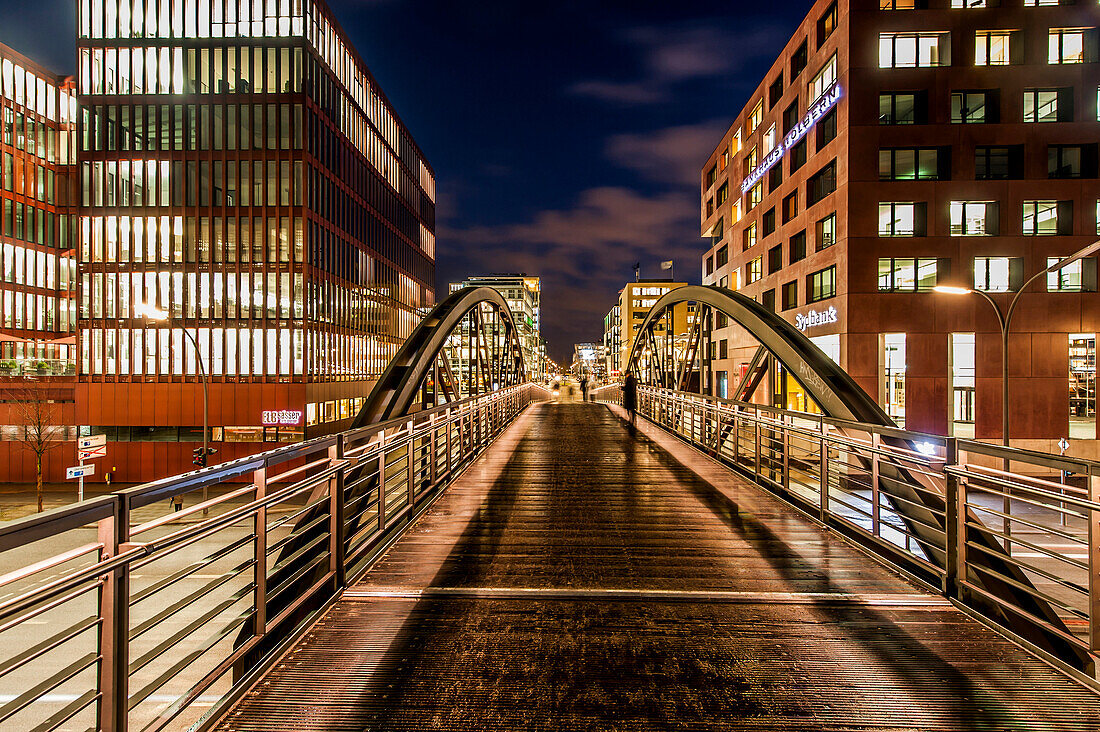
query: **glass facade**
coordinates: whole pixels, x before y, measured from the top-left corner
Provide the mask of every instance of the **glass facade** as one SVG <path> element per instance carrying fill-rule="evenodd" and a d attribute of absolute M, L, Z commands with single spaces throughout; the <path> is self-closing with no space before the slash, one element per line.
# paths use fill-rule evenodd
<path fill-rule="evenodd" d="M 325 5 L 301 0 L 80 0 L 78 25 L 79 151 L 80 216 L 76 226 L 80 379 L 90 381 L 197 380 L 199 357 L 214 382 L 311 383 L 370 381 L 378 376 L 434 298 L 434 176 L 358 55 L 339 34 Z M 327 404 L 341 402 L 328 393 L 303 405 L 323 424 Z M 154 323 L 142 316 L 149 306 L 165 312 L 168 319 Z M 184 327 L 196 337 L 199 353 L 184 339 Z"/>
<path fill-rule="evenodd" d="M 75 223 L 73 194 L 75 99 L 73 82 L 41 69 L 9 48 L 0 45 L 0 375 L 65 375 L 74 373 L 72 334 L 75 326 L 75 270 L 73 256 Z"/>

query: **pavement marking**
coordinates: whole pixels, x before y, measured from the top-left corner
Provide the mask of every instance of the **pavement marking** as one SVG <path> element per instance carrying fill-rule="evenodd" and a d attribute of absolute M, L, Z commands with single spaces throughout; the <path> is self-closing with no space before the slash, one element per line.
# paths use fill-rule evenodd
<path fill-rule="evenodd" d="M 353 589 L 344 593 L 343 598 L 351 600 L 384 599 L 456 598 L 465 597 L 479 599 L 650 601 L 749 604 L 834 604 L 909 607 L 953 607 L 946 598 L 911 594 L 889 594 L 710 591 L 591 588 L 586 589 L 556 588 L 432 587 L 423 589 L 401 588 Z"/>

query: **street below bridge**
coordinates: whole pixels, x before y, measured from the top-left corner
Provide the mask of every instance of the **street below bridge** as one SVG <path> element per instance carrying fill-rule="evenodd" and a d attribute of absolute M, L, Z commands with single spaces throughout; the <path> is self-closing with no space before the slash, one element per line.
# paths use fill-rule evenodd
<path fill-rule="evenodd" d="M 275 729 L 602 730 L 698 729 L 1094 730 L 1100 727 L 1100 697 L 1062 676 L 938 596 L 926 593 L 764 491 L 641 419 L 633 428 L 604 404 L 580 403 L 563 393 L 564 401 L 537 403 L 518 419 L 224 719 L 219 729 L 238 732 Z"/>

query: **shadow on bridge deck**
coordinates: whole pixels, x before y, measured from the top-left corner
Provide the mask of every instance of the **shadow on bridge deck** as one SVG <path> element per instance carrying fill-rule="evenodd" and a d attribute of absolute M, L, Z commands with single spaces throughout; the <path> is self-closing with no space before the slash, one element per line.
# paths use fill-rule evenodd
<path fill-rule="evenodd" d="M 693 459 L 689 449 L 651 427 L 633 431 L 603 404 L 545 403 L 532 406 L 222 722 L 223 730 L 484 730 L 812 729 L 951 730 L 1094 730 L 1100 726 L 1100 698 L 1059 675 L 937 597 L 925 594 L 744 480 L 700 457 L 689 468 L 672 455 Z"/>

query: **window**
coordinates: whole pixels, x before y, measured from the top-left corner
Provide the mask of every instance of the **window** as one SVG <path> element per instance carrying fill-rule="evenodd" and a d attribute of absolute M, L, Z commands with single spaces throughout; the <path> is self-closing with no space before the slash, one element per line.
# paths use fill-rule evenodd
<path fill-rule="evenodd" d="M 768 274 L 772 274 L 780 270 L 783 266 L 782 245 L 778 245 L 768 250 L 768 255 L 767 259 L 768 267 Z"/>
<path fill-rule="evenodd" d="M 1002 147 L 986 147 L 980 146 L 975 148 L 975 178 L 979 180 L 997 180 L 1021 177 L 1022 169 L 1022 146 Z"/>
<path fill-rule="evenodd" d="M 835 139 L 837 132 L 837 111 L 835 108 L 818 122 L 816 129 L 816 151 L 820 152 L 827 143 Z"/>
<path fill-rule="evenodd" d="M 742 147 L 741 142 L 741 130 L 739 129 L 732 134 L 730 145 L 730 153 L 735 154 L 741 151 Z"/>
<path fill-rule="evenodd" d="M 807 42 L 805 39 L 792 55 L 790 65 L 790 78 L 792 83 L 801 72 L 807 66 L 808 60 L 808 55 Z"/>
<path fill-rule="evenodd" d="M 836 215 L 833 213 L 816 222 L 815 227 L 815 238 L 817 252 L 829 247 L 836 243 Z"/>
<path fill-rule="evenodd" d="M 1096 258 L 1083 258 L 1071 263 L 1061 268 L 1047 273 L 1047 292 L 1092 292 L 1096 290 Z M 1063 257 L 1047 257 L 1047 268 L 1055 265 Z"/>
<path fill-rule="evenodd" d="M 787 223 L 794 219 L 797 215 L 797 190 L 784 197 L 782 204 L 782 217 L 783 223 Z"/>
<path fill-rule="evenodd" d="M 717 250 L 715 255 L 716 259 L 716 268 L 720 268 L 724 266 L 728 263 L 728 245 L 724 245 Z"/>
<path fill-rule="evenodd" d="M 755 144 L 748 152 L 743 160 L 743 175 L 746 176 L 756 167 L 758 161 L 757 150 Z"/>
<path fill-rule="evenodd" d="M 771 193 L 777 190 L 781 184 L 783 179 L 783 166 L 780 164 L 775 164 L 768 172 L 768 192 Z"/>
<path fill-rule="evenodd" d="M 1062 219 L 1072 219 L 1071 202 L 1045 201 L 1024 201 L 1023 205 L 1022 226 L 1024 235 L 1034 236 L 1047 235 L 1055 235 L 1062 233 L 1060 223 Z M 1063 212 L 1067 212 L 1067 216 L 1062 216 Z"/>
<path fill-rule="evenodd" d="M 802 230 L 791 237 L 789 246 L 788 263 L 793 264 L 806 258 L 806 231 Z"/>
<path fill-rule="evenodd" d="M 956 9 L 963 8 L 981 8 L 988 7 L 992 4 L 997 4 L 996 2 L 991 3 L 986 0 L 951 0 L 951 7 Z"/>
<path fill-rule="evenodd" d="M 996 235 L 998 230 L 998 207 L 995 202 L 951 201 L 950 206 L 950 232 L 952 236 L 975 236 Z"/>
<path fill-rule="evenodd" d="M 817 21 L 817 47 L 820 48 L 836 28 L 838 19 L 837 3 L 833 2 Z"/>
<path fill-rule="evenodd" d="M 1087 158 L 1091 164 L 1095 157 L 1095 146 L 1063 145 L 1048 145 L 1048 178 L 1081 178 L 1084 174 L 1084 163 Z M 1093 177 L 1092 169 L 1087 177 Z M 1096 166 L 1089 164 L 1089 169 Z"/>
<path fill-rule="evenodd" d="M 878 232 L 880 237 L 909 237 L 917 235 L 919 219 L 923 219 L 923 204 L 908 202 L 880 202 Z"/>
<path fill-rule="evenodd" d="M 704 261 L 704 275 L 709 276 L 713 274 L 715 269 L 714 264 L 714 256 L 707 256 Z"/>
<path fill-rule="evenodd" d="M 762 259 L 758 257 L 746 263 L 746 281 L 748 285 L 762 279 Z"/>
<path fill-rule="evenodd" d="M 757 226 L 755 221 L 746 227 L 742 232 L 743 246 L 743 251 L 746 251 L 756 244 L 757 238 Z"/>
<path fill-rule="evenodd" d="M 777 140 L 777 133 L 775 124 L 772 124 L 764 134 L 762 140 L 762 153 L 765 157 L 775 148 Z"/>
<path fill-rule="evenodd" d="M 748 196 L 748 208 L 752 209 L 761 202 L 763 194 L 763 186 L 762 182 L 757 182 L 750 190 Z"/>
<path fill-rule="evenodd" d="M 837 185 L 836 172 L 836 161 L 834 160 L 825 166 L 810 178 L 807 185 L 807 206 L 815 204 L 836 190 Z"/>
<path fill-rule="evenodd" d="M 1022 269 L 1022 259 L 1005 257 L 975 257 L 974 262 L 974 289 L 997 292 L 1005 292 L 1015 289 L 1011 286 L 1017 283 L 1018 276 Z"/>
<path fill-rule="evenodd" d="M 747 135 L 752 134 L 762 121 L 763 109 L 763 103 L 761 99 L 754 108 L 750 114 L 746 124 L 745 134 Z"/>
<path fill-rule="evenodd" d="M 879 180 L 940 180 L 940 150 L 936 148 L 881 148 L 879 152 Z"/>
<path fill-rule="evenodd" d="M 916 0 L 879 0 L 879 4 L 880 10 L 912 10 L 917 9 L 917 4 Z"/>
<path fill-rule="evenodd" d="M 727 180 L 718 188 L 717 195 L 717 205 L 721 205 L 728 199 L 729 195 L 729 184 Z"/>
<path fill-rule="evenodd" d="M 793 281 L 783 284 L 781 289 L 782 297 L 782 310 L 789 310 L 798 307 L 797 285 L 797 281 Z"/>
<path fill-rule="evenodd" d="M 763 236 L 767 236 L 774 232 L 776 227 L 775 218 L 775 211 L 774 207 L 764 213 L 762 220 L 762 230 Z"/>
<path fill-rule="evenodd" d="M 1010 63 L 1010 43 L 1011 33 L 1006 31 L 977 31 L 975 39 L 975 66 L 1007 65 Z"/>
<path fill-rule="evenodd" d="M 761 295 L 761 304 L 769 310 L 774 311 L 775 309 L 775 289 L 770 289 L 765 291 Z"/>
<path fill-rule="evenodd" d="M 997 121 L 997 108 L 995 94 L 985 90 L 978 91 L 956 91 L 951 94 L 951 122 L 957 124 L 979 124 Z"/>
<path fill-rule="evenodd" d="M 806 162 L 808 155 L 808 145 L 807 138 L 803 137 L 790 151 L 789 158 L 790 174 L 792 174 L 803 166 Z"/>
<path fill-rule="evenodd" d="M 1072 121 L 1072 88 L 1056 88 L 1054 89 L 1026 89 L 1023 94 L 1024 117 L 1024 123 Z"/>
<path fill-rule="evenodd" d="M 768 102 L 769 109 L 773 108 L 780 100 L 782 96 L 784 88 L 782 70 L 779 75 L 769 87 Z"/>
<path fill-rule="evenodd" d="M 836 267 L 834 265 L 810 274 L 807 278 L 807 302 L 810 303 L 834 297 L 836 293 Z"/>
<path fill-rule="evenodd" d="M 715 164 L 708 169 L 705 179 L 705 187 L 708 191 L 713 186 L 717 178 L 717 165 Z"/>
<path fill-rule="evenodd" d="M 879 258 L 878 263 L 878 290 L 884 292 L 905 292 L 928 291 L 937 285 L 940 266 L 940 260 L 933 258 Z"/>
<path fill-rule="evenodd" d="M 1084 63 L 1085 30 L 1081 29 L 1061 29 L 1051 28 L 1048 34 L 1048 64 L 1067 64 Z"/>
<path fill-rule="evenodd" d="M 909 125 L 917 123 L 918 92 L 892 92 L 879 94 L 879 125 Z"/>
<path fill-rule="evenodd" d="M 949 33 L 880 33 L 879 42 L 879 68 L 890 68 L 933 67 L 949 64 Z"/>
<path fill-rule="evenodd" d="M 710 218 L 714 214 L 715 208 L 714 202 L 714 198 L 710 197 L 706 203 L 706 218 Z"/>
<path fill-rule="evenodd" d="M 837 58 L 835 53 L 822 68 L 813 78 L 810 83 L 809 90 L 809 104 L 811 105 L 833 86 L 837 79 Z"/>
<path fill-rule="evenodd" d="M 797 96 L 784 110 L 782 117 L 782 130 L 784 135 L 790 132 L 799 121 L 799 106 Z"/>

